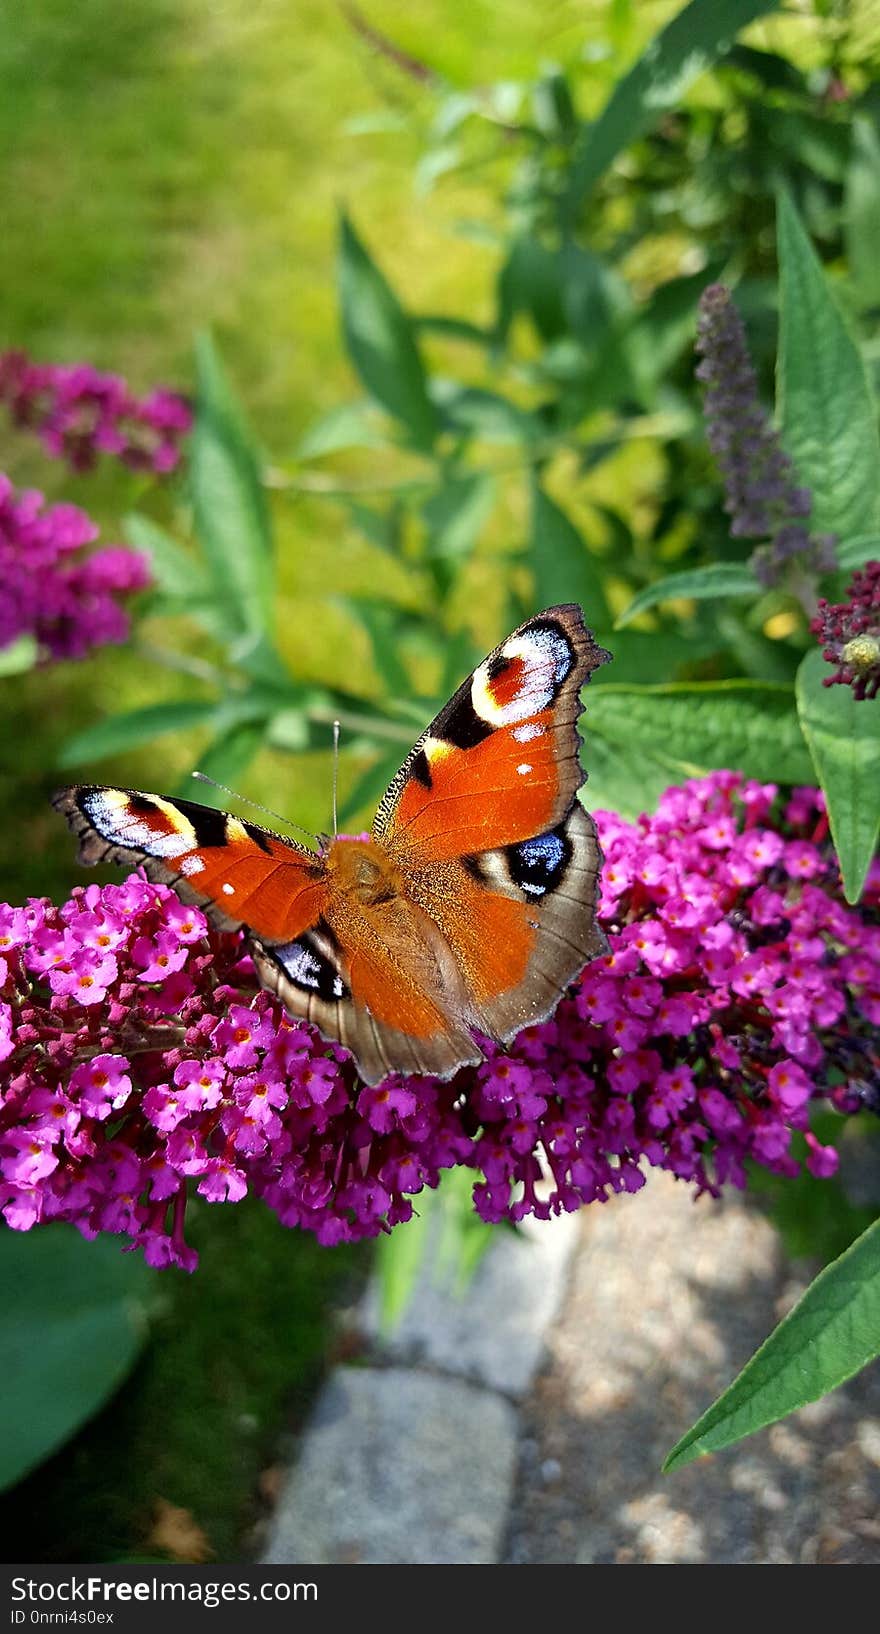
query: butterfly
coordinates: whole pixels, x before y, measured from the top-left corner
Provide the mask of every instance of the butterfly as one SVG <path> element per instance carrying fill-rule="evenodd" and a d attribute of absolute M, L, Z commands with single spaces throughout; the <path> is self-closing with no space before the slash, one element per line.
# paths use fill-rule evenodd
<path fill-rule="evenodd" d="M 294 1018 L 303 1018 L 350 1052 L 365 1083 L 374 1084 L 394 1072 L 446 1077 L 485 1058 L 480 1039 L 506 1044 L 522 1029 L 547 1018 L 586 963 L 608 949 L 595 917 L 601 857 L 594 824 L 577 797 L 585 776 L 579 762 L 579 690 L 610 655 L 596 645 L 576 604 L 551 607 L 523 623 L 474 670 L 420 737 L 379 804 L 370 837 L 321 837 L 317 853 L 276 832 L 211 807 L 124 789 L 76 784 L 52 799 L 80 840 L 80 862 L 140 865 L 151 879 L 171 884 L 185 902 L 198 904 L 221 930 L 244 930 L 258 978 Z"/>

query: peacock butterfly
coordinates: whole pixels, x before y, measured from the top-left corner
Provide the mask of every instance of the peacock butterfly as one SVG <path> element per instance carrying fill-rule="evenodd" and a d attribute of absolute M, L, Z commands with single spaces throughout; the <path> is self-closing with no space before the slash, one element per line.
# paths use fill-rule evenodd
<path fill-rule="evenodd" d="M 123 789 L 78 784 L 58 792 L 53 801 L 80 840 L 80 862 L 139 864 L 150 878 L 171 884 L 185 901 L 197 903 L 224 930 L 244 928 L 259 980 L 295 1018 L 304 1018 L 352 1053 L 363 1080 L 373 1085 L 392 1072 L 447 1076 L 484 1058 L 479 1038 L 505 1042 L 551 1013 L 569 982 L 607 946 L 595 918 L 601 856 L 594 823 L 577 798 L 584 776 L 578 757 L 579 690 L 610 655 L 596 645 L 576 604 L 551 607 L 520 625 L 462 684 L 416 744 L 381 800 L 369 838 L 323 837 L 316 853 L 273 831 L 210 807 Z"/>

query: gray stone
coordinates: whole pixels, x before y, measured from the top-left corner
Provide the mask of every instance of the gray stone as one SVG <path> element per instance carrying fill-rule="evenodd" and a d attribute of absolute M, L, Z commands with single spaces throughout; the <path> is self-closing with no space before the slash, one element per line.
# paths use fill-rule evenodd
<path fill-rule="evenodd" d="M 529 1218 L 515 1233 L 498 1230 L 471 1280 L 462 1290 L 457 1287 L 455 1266 L 444 1268 L 440 1265 L 435 1232 L 415 1293 L 390 1336 L 380 1332 L 378 1287 L 374 1279 L 366 1295 L 360 1320 L 382 1356 L 397 1362 L 421 1363 L 469 1379 L 518 1399 L 526 1394 L 543 1359 L 547 1332 L 557 1313 L 564 1294 L 569 1263 L 579 1233 L 576 1215 L 561 1215 L 543 1223 Z"/>
<path fill-rule="evenodd" d="M 877 1564 L 880 1549 L 880 1368 L 868 1368 L 834 1393 L 730 1448 L 664 1477 L 663 1456 L 734 1376 L 802 1291 L 812 1268 L 786 1262 L 777 1233 L 756 1207 L 734 1191 L 719 1202 L 694 1198 L 689 1186 L 653 1170 L 644 1191 L 584 1209 L 566 1305 L 549 1336 L 550 1362 L 519 1412 L 530 1458 L 521 1457 L 509 1524 L 506 1564 Z M 542 1478 L 552 1463 L 559 1469 L 553 1481 Z"/>
<path fill-rule="evenodd" d="M 298 1461 L 274 1516 L 263 1562 L 276 1565 L 363 1564 L 493 1564 L 499 1562 L 515 1467 L 517 1416 L 508 1402 L 467 1383 L 403 1369 L 337 1368 L 325 1387 L 301 1443 Z"/>

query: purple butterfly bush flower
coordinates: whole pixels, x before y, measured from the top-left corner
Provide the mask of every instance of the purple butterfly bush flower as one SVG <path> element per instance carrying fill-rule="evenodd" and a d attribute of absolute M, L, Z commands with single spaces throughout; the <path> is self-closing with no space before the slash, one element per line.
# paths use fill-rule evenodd
<path fill-rule="evenodd" d="M 139 399 L 120 376 L 100 373 L 88 364 L 60 365 L 36 363 L 20 350 L 0 353 L 0 401 L 7 403 L 14 423 L 37 431 L 48 455 L 65 460 L 78 473 L 93 468 L 101 454 L 110 454 L 131 468 L 163 475 L 175 468 L 181 458 L 181 442 L 192 426 L 192 410 L 182 397 L 162 387 Z"/>
<path fill-rule="evenodd" d="M 818 637 L 826 661 L 834 667 L 834 673 L 823 678 L 823 686 L 842 684 L 851 688 L 857 700 L 876 698 L 880 689 L 880 561 L 873 560 L 855 572 L 847 590 L 847 601 L 834 605 L 820 598 L 817 617 L 811 622 L 811 630 Z"/>
<path fill-rule="evenodd" d="M 833 535 L 812 533 L 809 526 L 812 504 L 810 489 L 798 485 L 792 465 L 759 398 L 757 378 L 749 353 L 744 325 L 725 285 L 716 282 L 704 290 L 699 303 L 696 346 L 701 359 L 695 374 L 705 387 L 704 406 L 707 439 L 721 471 L 725 489 L 725 507 L 731 517 L 731 535 L 766 540 L 751 556 L 750 565 L 760 582 L 768 587 L 784 584 L 814 609 L 813 582 L 836 567 L 836 540 Z"/>
<path fill-rule="evenodd" d="M 0 651 L 23 634 L 36 638 L 41 659 L 79 659 L 98 646 L 125 641 L 131 623 L 122 599 L 146 587 L 151 579 L 145 556 L 117 545 L 89 551 L 98 536 L 98 528 L 80 508 L 64 502 L 46 507 L 42 495 L 34 490 L 16 491 L 6 476 L 0 473 Z"/>
<path fill-rule="evenodd" d="M 188 1192 L 216 1204 L 258 1195 L 286 1225 L 309 1229 L 324 1244 L 374 1236 L 409 1218 L 419 1192 L 459 1163 L 474 1171 L 474 1205 L 486 1221 L 548 1215 L 642 1187 L 649 1165 L 669 1170 L 700 1193 L 745 1184 L 748 1160 L 785 1176 L 798 1171 L 792 1135 L 801 1132 L 808 1168 L 819 1177 L 834 1173 L 837 1158 L 808 1128 L 813 1101 L 825 1097 L 843 1112 L 880 1106 L 880 870 L 873 868 L 862 907 L 844 903 L 821 794 L 810 788 L 789 795 L 722 771 L 666 791 L 655 815 L 631 824 L 608 812 L 597 815 L 606 860 L 599 911 L 611 952 L 588 966 L 547 1021 L 522 1031 L 506 1051 L 487 1044 L 485 1062 L 446 1081 L 395 1076 L 376 1086 L 363 1086 L 350 1058 L 258 988 L 242 936 L 212 931 L 202 913 L 136 872 L 118 884 L 79 886 L 60 908 L 40 899 L 0 910 L 0 1207 L 14 1229 L 63 1218 L 86 1234 L 119 1233 L 154 1265 L 193 1268 L 197 1258 L 183 1235 Z"/>

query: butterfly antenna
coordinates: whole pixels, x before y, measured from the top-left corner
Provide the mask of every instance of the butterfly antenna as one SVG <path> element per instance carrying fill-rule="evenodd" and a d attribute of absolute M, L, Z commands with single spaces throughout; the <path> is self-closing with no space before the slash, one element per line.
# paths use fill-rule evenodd
<path fill-rule="evenodd" d="M 332 787 L 332 803 L 333 831 L 334 839 L 338 837 L 337 793 L 338 787 L 338 767 L 339 751 L 340 723 L 337 719 L 333 724 L 333 764 Z"/>
<path fill-rule="evenodd" d="M 242 795 L 237 791 L 200 771 L 194 771 L 190 774 L 194 779 L 205 783 L 232 796 L 236 800 L 262 812 L 274 818 L 283 824 L 305 835 L 316 844 L 320 843 L 318 837 L 308 830 L 269 808 Z"/>

